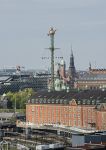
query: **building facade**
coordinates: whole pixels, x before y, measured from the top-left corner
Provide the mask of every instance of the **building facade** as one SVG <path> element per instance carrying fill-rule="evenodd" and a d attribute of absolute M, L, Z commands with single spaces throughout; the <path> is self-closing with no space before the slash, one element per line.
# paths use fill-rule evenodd
<path fill-rule="evenodd" d="M 100 130 L 101 129 L 106 130 L 106 103 L 103 103 L 96 108 L 96 109 L 97 123 L 96 121 L 97 127 L 97 129 Z"/>
<path fill-rule="evenodd" d="M 84 72 L 83 74 L 79 74 L 79 75 L 75 82 L 74 81 L 74 86 L 75 88 L 84 90 L 85 89 L 105 89 L 106 87 L 106 69 L 91 69 L 91 65 L 89 68 L 89 71 Z"/>
<path fill-rule="evenodd" d="M 70 93 L 64 92 L 56 92 L 40 93 L 36 94 L 36 96 L 30 99 L 26 105 L 26 121 L 31 123 L 34 124 L 39 125 L 44 124 L 42 125 L 53 124 L 57 124 L 67 126 L 83 128 L 88 129 L 100 129 L 98 130 L 106 129 L 106 122 L 105 124 L 106 118 L 106 110 L 104 106 L 101 110 L 100 107 L 100 105 L 104 105 L 101 103 L 105 102 L 104 98 L 106 95 L 106 91 L 99 91 L 97 95 L 94 91 L 87 91 L 85 95 L 85 92 L 80 93 L 76 92 L 68 92 Z M 101 96 L 101 98 L 99 99 L 97 98 Z M 91 98 L 92 96 L 92 100 Z"/>

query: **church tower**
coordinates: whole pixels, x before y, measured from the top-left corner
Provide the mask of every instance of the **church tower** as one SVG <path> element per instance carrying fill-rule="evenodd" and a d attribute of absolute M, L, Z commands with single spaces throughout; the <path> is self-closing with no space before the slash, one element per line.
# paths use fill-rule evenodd
<path fill-rule="evenodd" d="M 74 86 L 74 82 L 76 74 L 76 72 L 74 62 L 74 57 L 72 49 L 72 46 L 71 48 L 71 52 L 70 61 L 68 74 L 70 79 L 70 86 L 73 87 Z"/>

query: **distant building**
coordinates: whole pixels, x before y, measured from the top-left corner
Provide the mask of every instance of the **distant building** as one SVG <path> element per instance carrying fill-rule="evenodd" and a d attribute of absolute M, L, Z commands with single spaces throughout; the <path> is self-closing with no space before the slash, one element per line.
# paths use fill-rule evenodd
<path fill-rule="evenodd" d="M 27 88 L 31 88 L 37 91 L 38 90 L 43 90 L 41 89 L 45 90 L 43 89 L 47 90 L 48 88 L 48 79 L 50 78 L 50 74 L 44 72 L 36 73 L 36 75 L 33 74 L 29 72 L 20 72 L 20 74 L 13 74 L 11 73 L 10 75 L 10 72 L 8 76 L 6 71 L 6 75 L 4 71 L 3 74 L 0 72 L 1 74 L 0 75 L 0 95 L 3 95 L 1 94 L 6 93 L 10 91 L 12 92 L 16 92 L 23 89 Z"/>
<path fill-rule="evenodd" d="M 89 71 L 87 72 L 83 72 L 83 74 L 79 74 L 79 75 L 75 82 L 74 81 L 74 86 L 75 88 L 84 90 L 85 89 L 105 89 L 106 87 L 106 69 L 92 69 L 90 64 Z"/>
<path fill-rule="evenodd" d="M 76 148 L 81 148 L 85 150 L 86 149 L 90 149 L 88 150 L 93 149 L 97 149 L 95 150 L 99 149 L 97 150 L 104 149 L 106 148 L 106 132 L 95 132 L 91 134 L 84 134 L 72 133 L 72 146 L 74 150 L 74 148 L 78 149 Z"/>
<path fill-rule="evenodd" d="M 0 125 L 6 122 L 7 122 L 11 121 L 14 117 L 14 113 L 1 112 L 0 115 Z"/>
<path fill-rule="evenodd" d="M 7 98 L 6 94 L 3 94 L 0 99 L 0 108 L 3 109 L 11 109 L 12 107 L 12 102 Z"/>
<path fill-rule="evenodd" d="M 60 124 L 62 125 L 76 127 L 88 129 L 93 129 L 106 130 L 106 115 L 105 104 L 103 103 L 106 103 L 106 91 L 98 90 L 89 90 L 87 91 L 80 91 L 82 92 L 72 91 L 67 93 L 66 91 L 62 91 L 58 92 L 59 91 L 49 92 L 44 92 L 46 91 L 36 93 L 36 95 L 29 99 L 27 104 L 26 105 L 26 121 L 31 123 L 40 125 L 41 124 L 45 125 L 46 124 Z"/>

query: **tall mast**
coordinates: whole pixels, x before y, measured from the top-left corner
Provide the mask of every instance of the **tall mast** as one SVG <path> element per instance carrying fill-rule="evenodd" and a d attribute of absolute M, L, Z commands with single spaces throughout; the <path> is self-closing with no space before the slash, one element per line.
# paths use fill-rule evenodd
<path fill-rule="evenodd" d="M 54 44 L 54 37 L 56 30 L 55 30 L 51 27 L 49 31 L 48 36 L 50 36 L 50 47 L 49 47 L 51 54 L 51 90 L 54 91 L 54 49 L 55 51 Z"/>

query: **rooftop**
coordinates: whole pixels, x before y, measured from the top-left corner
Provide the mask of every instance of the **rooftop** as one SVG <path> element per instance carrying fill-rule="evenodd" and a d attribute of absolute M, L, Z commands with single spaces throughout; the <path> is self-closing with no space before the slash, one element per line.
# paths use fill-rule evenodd
<path fill-rule="evenodd" d="M 31 100 L 28 100 L 28 103 L 33 103 L 48 104 L 52 103 L 53 104 L 67 104 L 65 105 L 69 104 L 69 102 L 73 99 L 75 99 L 77 104 L 79 105 L 83 104 L 84 105 L 96 105 L 102 103 L 106 103 L 106 90 L 102 91 L 103 90 L 86 90 L 82 91 L 72 91 L 68 92 L 64 91 L 55 91 L 53 92 L 41 91 L 37 93 L 34 93 L 36 94 L 29 99 Z"/>

